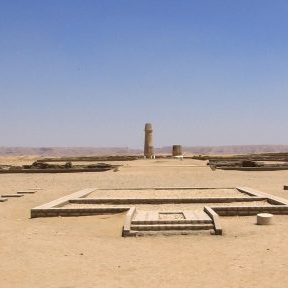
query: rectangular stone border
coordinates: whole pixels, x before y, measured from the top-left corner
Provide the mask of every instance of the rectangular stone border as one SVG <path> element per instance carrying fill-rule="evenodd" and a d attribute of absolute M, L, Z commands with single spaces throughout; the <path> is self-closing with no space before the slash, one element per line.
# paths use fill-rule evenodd
<path fill-rule="evenodd" d="M 215 231 L 215 235 L 222 235 L 222 229 L 220 223 L 219 216 L 246 216 L 255 215 L 261 212 L 267 212 L 275 214 L 284 214 L 288 215 L 288 200 L 247 187 L 225 188 L 181 187 L 158 187 L 156 188 L 130 188 L 106 189 L 88 188 L 71 194 L 37 207 L 31 209 L 31 218 L 40 217 L 67 216 L 78 216 L 104 214 L 119 213 L 128 211 L 122 233 L 123 237 L 130 236 L 135 236 L 136 232 L 131 232 L 131 225 L 132 219 L 136 211 L 135 207 L 128 208 L 120 206 L 122 204 L 135 204 L 140 203 L 153 204 L 176 203 L 206 203 L 210 201 L 216 203 L 241 202 L 260 201 L 267 200 L 271 206 L 211 206 L 205 206 L 204 210 L 212 219 Z M 226 189 L 235 189 L 241 193 L 249 195 L 251 197 L 212 197 L 178 198 L 160 198 L 156 199 L 142 198 L 117 198 L 83 198 L 96 190 L 183 190 L 185 189 L 189 190 Z M 121 204 L 117 207 L 83 208 L 65 208 L 64 205 L 70 203 L 83 203 L 94 204 L 92 203 Z M 8 199 L 0 198 L 0 200 L 5 201 Z"/>
<path fill-rule="evenodd" d="M 118 213 L 123 212 L 129 210 L 129 208 L 120 206 L 116 208 L 115 207 L 95 208 L 71 208 L 71 209 L 62 207 L 66 204 L 80 201 L 86 202 L 90 198 L 82 199 L 84 197 L 97 190 L 146 190 L 205 190 L 209 189 L 213 190 L 218 189 L 231 189 L 235 190 L 235 188 L 211 187 L 157 187 L 151 188 L 118 188 L 114 189 L 108 188 L 101 189 L 97 188 L 88 188 L 68 195 L 45 204 L 31 209 L 31 218 L 42 217 L 65 216 L 73 216 L 92 215 L 112 213 Z M 154 200 L 156 201 L 151 203 L 157 203 L 157 199 Z M 111 202 L 114 199 L 110 199 Z M 248 197 L 244 199 L 249 199 Z"/>
<path fill-rule="evenodd" d="M 262 193 L 247 187 L 242 188 L 200 187 L 157 187 L 155 188 L 126 188 L 106 189 L 88 188 L 71 194 L 45 204 L 31 209 L 31 218 L 40 217 L 65 216 L 73 216 L 92 215 L 114 213 L 120 213 L 129 210 L 129 208 L 119 206 L 125 203 L 130 204 L 145 203 L 150 204 L 173 203 L 210 203 L 224 203 L 242 201 L 240 202 L 260 201 L 268 199 L 275 202 L 272 195 Z M 96 190 L 147 190 L 145 189 L 164 190 L 179 190 L 185 189 L 189 190 L 202 189 L 233 189 L 253 197 L 249 198 L 245 197 L 219 197 L 173 198 L 149 199 L 150 198 L 126 199 L 118 199 L 104 198 L 100 199 L 92 198 L 83 198 Z M 106 204 L 112 203 L 121 204 L 117 207 L 80 208 L 65 208 L 64 205 L 70 203 L 108 203 Z M 244 211 L 242 205 L 239 210 L 237 207 L 213 207 L 222 215 L 238 215 L 238 211 Z M 278 200 L 277 203 L 283 203 Z M 228 211 L 233 211 L 230 213 L 226 212 Z M 246 215 L 252 212 L 247 212 Z"/>

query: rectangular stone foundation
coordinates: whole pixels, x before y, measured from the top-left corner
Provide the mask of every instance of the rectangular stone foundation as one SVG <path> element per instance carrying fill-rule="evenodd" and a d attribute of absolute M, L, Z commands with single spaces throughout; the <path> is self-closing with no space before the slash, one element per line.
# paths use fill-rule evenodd
<path fill-rule="evenodd" d="M 162 231 L 173 232 L 172 230 L 182 233 L 195 230 L 209 230 L 213 224 L 215 235 L 221 235 L 222 231 L 219 219 L 219 216 L 246 216 L 255 215 L 262 212 L 283 215 L 288 215 L 288 200 L 281 198 L 246 187 L 241 187 L 232 189 L 241 195 L 238 197 L 230 197 L 226 196 L 218 197 L 209 196 L 203 197 L 155 197 L 149 198 L 146 194 L 141 192 L 148 190 L 153 192 L 158 191 L 175 191 L 197 190 L 202 191 L 209 189 L 213 190 L 215 188 L 188 188 L 190 187 L 172 188 L 157 188 L 113 189 L 102 189 L 90 188 L 82 190 L 50 202 L 41 206 L 31 209 L 31 218 L 42 217 L 52 217 L 61 216 L 65 217 L 120 213 L 128 211 L 123 230 L 123 236 L 134 236 L 141 232 L 151 231 L 149 232 Z M 121 190 L 133 191 L 138 197 L 118 198 L 109 197 L 107 198 L 95 198 L 95 195 L 102 195 L 111 191 L 123 191 Z M 142 205 L 149 208 L 147 219 L 143 220 L 137 220 L 137 212 L 144 211 Z M 193 205 L 201 206 L 202 211 L 197 217 Z M 164 217 L 179 217 L 179 219 L 159 219 Z M 203 210 L 208 218 L 203 217 Z M 133 228 L 141 229 L 133 232 Z M 193 217 L 199 218 L 197 222 Z M 164 210 L 160 211 L 161 206 Z"/>

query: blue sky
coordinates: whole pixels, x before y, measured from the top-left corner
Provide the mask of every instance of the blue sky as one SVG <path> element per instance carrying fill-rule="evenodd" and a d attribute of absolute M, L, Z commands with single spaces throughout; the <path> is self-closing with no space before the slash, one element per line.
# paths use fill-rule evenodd
<path fill-rule="evenodd" d="M 288 95 L 288 1 L 244 0 L 239 1 L 227 0 L 164 0 L 60 0 L 38 1 L 0 0 L 0 146 L 120 146 L 142 148 L 145 122 L 153 122 L 155 146 L 165 146 L 176 144 L 191 146 L 203 145 L 288 144 L 288 123 L 287 119 Z"/>

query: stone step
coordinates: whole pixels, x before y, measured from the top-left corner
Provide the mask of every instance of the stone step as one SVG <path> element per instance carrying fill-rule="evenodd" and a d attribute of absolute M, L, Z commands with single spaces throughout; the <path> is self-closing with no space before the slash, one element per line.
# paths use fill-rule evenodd
<path fill-rule="evenodd" d="M 147 224 L 151 225 L 166 224 L 173 224 L 171 225 L 180 224 L 211 224 L 212 222 L 212 220 L 211 219 L 207 220 L 203 220 L 199 219 L 200 220 L 192 219 L 194 220 L 184 219 L 181 220 L 132 220 L 131 224 L 136 225 L 143 225 Z"/>
<path fill-rule="evenodd" d="M 7 198 L 1 198 L 0 196 L 0 202 L 4 202 L 8 200 Z"/>
<path fill-rule="evenodd" d="M 134 216 L 132 221 L 141 222 L 143 222 L 143 224 L 147 222 L 151 222 L 159 220 L 159 215 L 157 211 L 147 211 L 137 210 L 136 214 Z"/>
<path fill-rule="evenodd" d="M 211 219 L 207 213 L 202 210 L 196 210 L 192 211 L 188 210 L 187 211 L 183 211 L 183 213 L 185 217 L 185 219 L 197 220 L 206 221 L 211 221 Z"/>
<path fill-rule="evenodd" d="M 131 225 L 131 230 L 136 231 L 154 231 L 173 230 L 207 230 L 214 229 L 214 228 L 213 224 L 178 224 L 172 225 L 166 224 L 168 225 L 163 224 L 159 224 L 157 225 Z"/>
<path fill-rule="evenodd" d="M 211 234 L 212 231 L 210 230 L 171 230 L 153 231 L 138 231 L 130 230 L 130 233 L 126 235 L 126 237 L 145 236 L 153 236 L 162 235 L 166 236 L 175 235 L 199 235 L 199 233 L 207 233 Z"/>

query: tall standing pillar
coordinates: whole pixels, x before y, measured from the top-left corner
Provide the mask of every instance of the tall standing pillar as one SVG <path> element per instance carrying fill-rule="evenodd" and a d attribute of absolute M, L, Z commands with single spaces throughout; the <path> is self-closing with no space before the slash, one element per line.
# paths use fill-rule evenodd
<path fill-rule="evenodd" d="M 145 126 L 145 135 L 144 152 L 144 157 L 149 159 L 154 158 L 154 151 L 153 142 L 152 131 L 153 133 L 152 124 L 150 123 L 146 123 Z"/>

